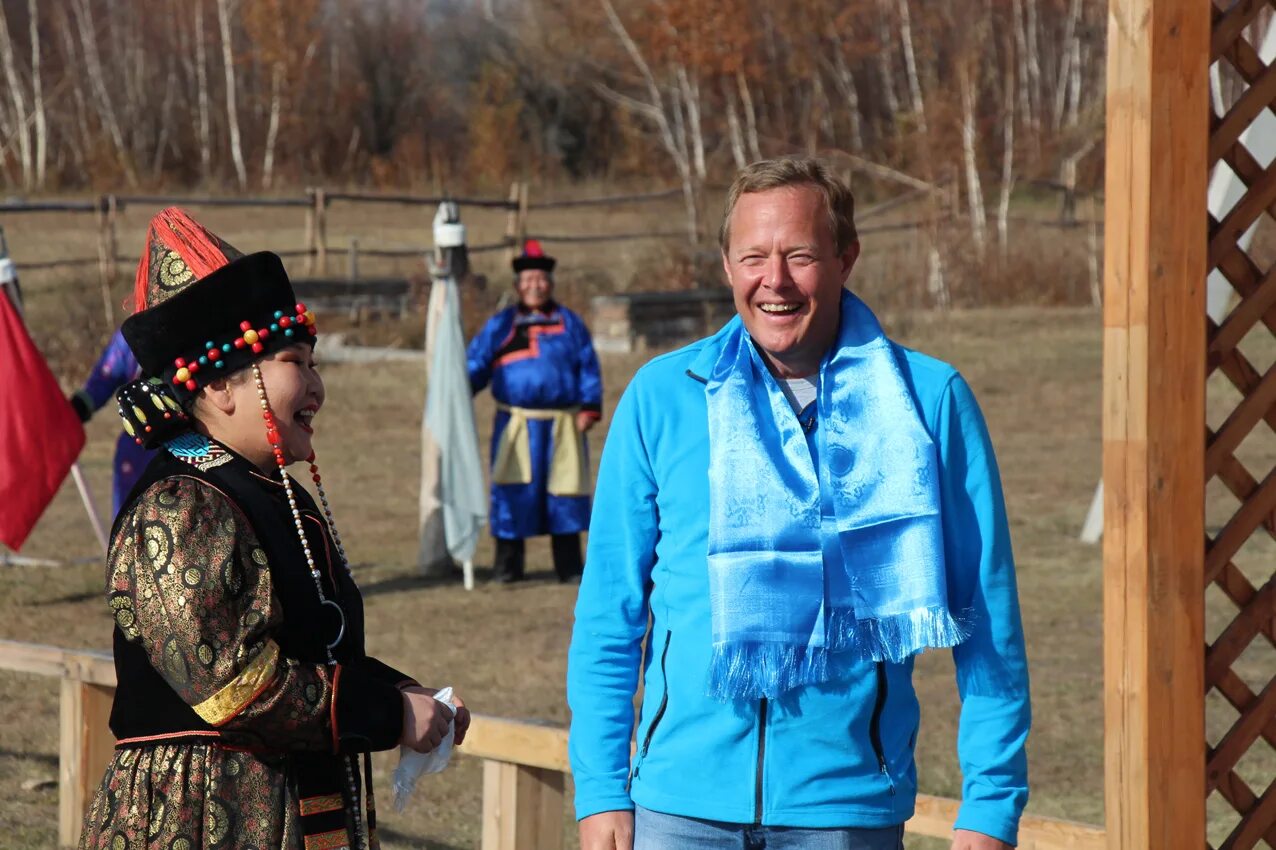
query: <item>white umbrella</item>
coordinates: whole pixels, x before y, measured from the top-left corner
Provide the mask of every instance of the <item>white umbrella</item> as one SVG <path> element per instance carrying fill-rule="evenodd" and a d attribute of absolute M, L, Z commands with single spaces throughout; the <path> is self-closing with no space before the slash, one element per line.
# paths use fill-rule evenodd
<path fill-rule="evenodd" d="M 440 563 L 454 560 L 463 563 L 466 589 L 473 588 L 473 556 L 488 509 L 472 403 L 460 317 L 459 291 L 456 280 L 464 270 L 464 228 L 459 223 L 455 203 L 442 204 L 435 218 L 436 252 L 427 327 L 427 390 L 422 440 L 423 454 L 421 501 L 421 542 L 418 563 L 428 573 L 435 573 Z"/>

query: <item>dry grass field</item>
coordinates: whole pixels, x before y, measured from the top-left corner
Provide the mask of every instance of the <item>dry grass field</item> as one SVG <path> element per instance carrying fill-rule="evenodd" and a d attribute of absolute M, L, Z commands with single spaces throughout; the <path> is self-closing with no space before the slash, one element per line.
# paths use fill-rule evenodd
<path fill-rule="evenodd" d="M 1102 823 L 1101 552 L 1076 540 L 1100 470 L 1101 321 L 1093 309 L 1021 307 L 931 313 L 913 310 L 892 295 L 893 265 L 920 262 L 902 243 L 867 239 L 858 285 L 872 303 L 891 305 L 883 312 L 888 331 L 904 342 L 958 365 L 978 393 L 998 450 L 1012 524 L 1032 673 L 1035 725 L 1030 744 L 1033 813 Z M 336 516 L 367 600 L 370 651 L 436 685 L 454 684 L 478 713 L 567 723 L 563 681 L 575 588 L 555 584 L 543 540 L 529 547 L 530 582 L 511 587 L 486 585 L 492 546 L 485 540 L 478 553 L 480 585 L 469 594 L 456 583 L 430 584 L 415 572 L 419 432 L 425 377 L 416 365 L 325 365 L 329 402 L 316 420 L 318 453 Z M 0 638 L 82 647 L 109 647 L 111 621 L 102 597 L 102 564 L 72 485 L 66 484 L 23 553 L 72 561 L 67 567 L 0 569 Z M 57 686 L 51 681 L 0 672 L 0 847 L 49 847 L 55 843 L 56 790 L 23 790 L 26 780 L 56 776 Z M 461 759 L 443 775 L 424 781 L 410 810 L 398 815 L 387 806 L 391 755 L 377 757 L 384 845 L 388 848 L 472 848 L 478 844 L 481 777 L 477 761 Z M 961 780 L 954 753 L 957 702 L 947 653 L 928 653 L 918 664 L 917 681 L 925 715 L 917 752 L 922 790 L 931 794 L 959 796 Z M 101 302 L 92 279 L 27 278 L 29 318 L 53 340 L 68 338 L 55 328 L 59 315 L 79 316 L 90 327 Z M 570 304 L 587 274 L 607 274 L 615 288 L 641 287 L 647 246 L 634 242 L 631 255 L 596 247 L 565 250 L 561 289 Z M 302 244 L 300 212 L 293 233 L 260 212 L 220 212 L 203 217 L 241 250 L 265 247 L 259 234 L 268 231 L 280 246 Z M 118 424 L 108 410 L 92 422 L 82 465 L 100 501 L 108 500 L 110 453 Z M 45 242 L 57 216 L 4 223 L 12 241 L 45 253 L 92 254 L 91 231 L 81 245 Z M 604 360 L 609 411 L 643 357 L 607 354 Z M 1275 550 L 1266 539 L 1248 545 L 1241 564 L 1253 581 L 1267 576 Z M 1276 456 L 1267 434 L 1242 446 L 1241 454 L 1260 479 Z M 428 217 L 416 210 L 413 221 L 383 229 L 385 242 L 421 243 Z M 1253 686 L 1270 674 L 1271 656 L 1262 645 L 1242 658 L 1241 673 Z M 1243 762 L 1241 772 L 1256 788 L 1265 788 L 1274 763 L 1269 759 Z M 1229 603 L 1211 596 L 1207 638 L 1221 630 Z M 1042 275 L 1071 249 L 1042 240 Z M 1214 528 L 1226 519 L 1227 494 L 1211 492 L 1209 518 Z M 493 407 L 486 393 L 477 402 L 480 436 L 485 447 Z M 67 342 L 58 361 L 67 381 L 78 380 L 75 355 Z M 617 230 L 640 221 L 585 221 L 577 214 L 573 227 Z M 500 231 L 502 219 L 471 221 L 480 242 Z M 1273 362 L 1270 344 L 1252 353 L 1261 373 Z M 596 452 L 605 440 L 607 419 L 591 438 Z M 139 213 L 128 221 L 139 238 L 146 218 Z M 910 850 L 938 847 L 941 843 L 910 839 Z M 360 224 L 351 219 L 330 226 L 333 232 Z"/>

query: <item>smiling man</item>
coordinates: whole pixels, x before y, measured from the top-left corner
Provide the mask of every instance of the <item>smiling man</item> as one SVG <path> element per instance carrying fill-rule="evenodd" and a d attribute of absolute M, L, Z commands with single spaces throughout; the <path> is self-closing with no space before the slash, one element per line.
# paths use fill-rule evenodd
<path fill-rule="evenodd" d="M 1030 723 L 1027 673 L 1010 542 L 998 472 L 984 421 L 970 388 L 952 367 L 890 341 L 867 306 L 844 288 L 859 253 L 850 190 L 813 159 L 756 162 L 740 173 L 729 191 L 720 237 L 723 264 L 738 315 L 714 336 L 654 360 L 637 373 L 618 405 L 600 468 L 585 571 L 569 658 L 568 695 L 572 710 L 571 751 L 582 850 L 685 848 L 898 850 L 917 795 L 914 750 L 921 711 L 912 684 L 913 656 L 928 648 L 951 647 L 962 705 L 957 749 L 965 779 L 953 850 L 999 850 L 1013 846 L 1028 791 L 1024 748 Z M 633 701 L 641 668 L 645 685 L 632 757 Z"/>

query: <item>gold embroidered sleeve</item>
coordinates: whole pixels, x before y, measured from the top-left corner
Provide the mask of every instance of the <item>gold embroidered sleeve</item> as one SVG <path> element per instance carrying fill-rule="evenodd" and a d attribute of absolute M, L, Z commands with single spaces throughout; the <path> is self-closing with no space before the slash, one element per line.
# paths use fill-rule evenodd
<path fill-rule="evenodd" d="M 271 635 L 283 616 L 272 593 L 268 560 L 245 516 L 223 495 L 195 478 L 175 477 L 155 483 L 128 513 L 113 541 L 108 561 L 108 598 L 116 620 L 127 639 L 144 647 L 156 671 L 200 716 L 234 740 L 300 749 L 330 750 L 333 672 L 323 665 L 304 664 L 283 656 Z"/>

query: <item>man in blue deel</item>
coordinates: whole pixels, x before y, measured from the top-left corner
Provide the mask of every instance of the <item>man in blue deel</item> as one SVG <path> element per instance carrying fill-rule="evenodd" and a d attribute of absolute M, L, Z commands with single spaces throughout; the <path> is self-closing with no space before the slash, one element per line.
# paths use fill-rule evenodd
<path fill-rule="evenodd" d="M 918 792 L 913 752 L 921 713 L 912 684 L 913 656 L 929 647 L 951 647 L 962 706 L 957 753 L 965 779 L 953 850 L 1003 850 L 1013 846 L 1028 793 L 1025 748 L 1030 722 L 1028 677 L 1009 534 L 996 462 L 981 413 L 969 386 L 952 367 L 890 341 L 865 303 L 843 288 L 859 253 L 850 190 L 813 159 L 756 162 L 740 173 L 729 192 L 719 241 L 738 315 L 716 335 L 651 361 L 637 373 L 618 404 L 600 465 L 596 503 L 569 657 L 570 750 L 582 849 L 733 848 L 740 850 L 898 850 Z M 642 670 L 643 694 L 632 758 L 633 699 Z"/>
<path fill-rule="evenodd" d="M 468 346 L 467 357 L 471 387 L 476 394 L 490 383 L 497 407 L 491 446 L 492 493 L 489 523 L 496 545 L 493 580 L 504 583 L 522 580 L 524 573 L 524 539 L 550 533 L 554 568 L 561 583 L 575 580 L 582 572 L 580 533 L 589 527 L 590 485 L 586 433 L 601 417 L 602 385 L 599 364 L 588 330 L 579 316 L 552 299 L 554 258 L 545 255 L 539 243 L 530 239 L 513 265 L 518 303 L 495 314 Z"/>
<path fill-rule="evenodd" d="M 137 378 L 139 374 L 139 366 L 121 333 L 118 329 L 112 336 L 82 388 L 71 395 L 69 401 L 82 421 L 87 423 L 94 413 L 112 399 L 119 388 Z M 138 441 L 121 431 L 117 441 L 113 464 L 112 517 L 116 514 L 155 453 L 142 447 Z"/>

